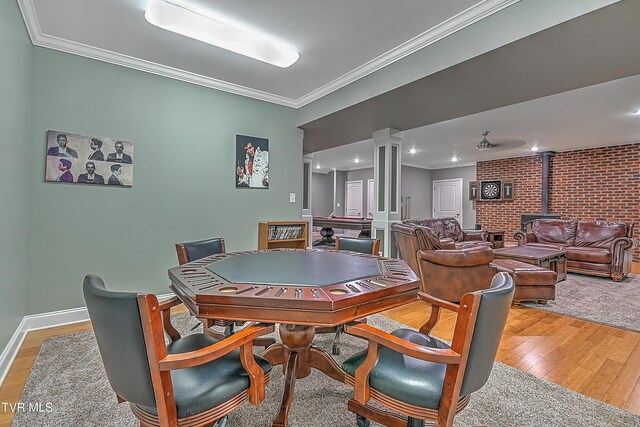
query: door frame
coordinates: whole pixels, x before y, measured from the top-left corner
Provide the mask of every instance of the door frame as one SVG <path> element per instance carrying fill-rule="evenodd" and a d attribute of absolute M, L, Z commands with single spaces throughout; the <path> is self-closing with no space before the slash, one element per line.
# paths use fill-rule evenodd
<path fill-rule="evenodd" d="M 436 199 L 435 184 L 440 182 L 459 181 L 461 190 L 459 196 L 460 208 L 460 216 L 458 220 L 461 228 L 463 228 L 463 224 L 464 200 L 463 196 L 464 188 L 464 182 L 463 178 L 450 178 L 452 179 L 447 179 L 433 180 L 432 183 L 433 190 L 432 195 L 432 218 L 435 218 L 436 203 Z"/>
<path fill-rule="evenodd" d="M 360 217 L 362 217 L 362 213 L 364 212 L 364 190 L 363 186 L 364 186 L 363 180 L 351 180 L 345 182 L 345 190 L 344 217 L 348 217 L 347 213 L 348 203 L 348 187 L 350 183 L 360 183 L 361 193 L 360 197 L 361 201 L 360 206 Z"/>
<path fill-rule="evenodd" d="M 371 218 L 376 212 L 377 206 L 375 198 L 376 198 L 375 185 L 375 179 L 371 178 L 367 180 L 367 217 L 369 217 L 369 213 L 371 213 Z M 373 182 L 373 189 L 372 194 L 369 194 L 369 187 Z M 369 212 L 369 205 L 373 208 L 371 212 Z M 370 201 L 370 197 L 371 195 L 371 199 Z"/>

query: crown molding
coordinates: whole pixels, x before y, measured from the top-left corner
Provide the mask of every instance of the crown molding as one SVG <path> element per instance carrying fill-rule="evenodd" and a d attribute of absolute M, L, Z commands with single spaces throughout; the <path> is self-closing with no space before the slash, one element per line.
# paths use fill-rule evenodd
<path fill-rule="evenodd" d="M 423 33 L 353 70 L 296 100 L 296 108 L 299 108 L 329 94 L 393 63 L 458 31 L 499 11 L 521 0 L 486 0 L 471 7 Z"/>
<path fill-rule="evenodd" d="M 181 81 L 256 99 L 288 107 L 296 108 L 297 104 L 293 99 L 242 86 L 168 66 L 102 49 L 48 35 L 42 33 L 35 11 L 32 0 L 17 0 L 26 24 L 27 29 L 33 45 L 52 49 L 133 69 Z"/>
<path fill-rule="evenodd" d="M 133 57 L 44 34 L 40 27 L 32 0 L 18 0 L 18 4 L 24 19 L 28 33 L 33 45 L 89 58 L 173 79 L 293 108 L 299 108 L 389 65 L 399 60 L 513 4 L 521 0 L 485 0 L 361 66 L 297 99 L 290 98 L 254 89 Z"/>

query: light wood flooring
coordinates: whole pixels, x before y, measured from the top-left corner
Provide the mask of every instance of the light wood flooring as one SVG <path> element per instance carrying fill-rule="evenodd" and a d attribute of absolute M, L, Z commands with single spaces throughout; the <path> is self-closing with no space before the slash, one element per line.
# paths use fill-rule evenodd
<path fill-rule="evenodd" d="M 511 310 L 498 354 L 499 361 L 539 377 L 633 413 L 640 414 L 640 333 L 622 330 L 530 308 L 514 306 Z M 78 324 L 31 332 L 26 337 L 6 379 L 0 388 L 0 402 L 17 403 L 19 399 L 42 342 L 50 337 L 92 330 L 89 321 Z M 430 311 L 429 304 L 418 301 L 383 313 L 390 318 L 416 328 L 420 327 L 426 320 Z M 445 310 L 438 325 L 434 331 L 434 335 L 447 340 L 451 339 L 455 322 L 455 314 Z M 0 427 L 10 426 L 14 414 L 0 407 Z M 634 273 L 640 274 L 640 264 L 633 264 Z"/>

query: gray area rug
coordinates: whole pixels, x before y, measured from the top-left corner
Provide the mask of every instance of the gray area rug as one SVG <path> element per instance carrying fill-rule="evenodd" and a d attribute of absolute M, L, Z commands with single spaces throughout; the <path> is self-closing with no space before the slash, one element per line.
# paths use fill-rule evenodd
<path fill-rule="evenodd" d="M 621 282 L 615 282 L 610 279 L 569 273 L 567 280 L 560 282 L 556 285 L 556 299 L 545 305 L 529 302 L 522 303 L 527 306 L 593 322 L 633 331 L 640 332 L 640 316 L 638 316 L 638 305 L 640 301 L 640 275 L 630 275 Z"/>
<path fill-rule="evenodd" d="M 51 404 L 52 412 L 18 413 L 12 423 L 12 427 L 133 426 L 138 425 L 127 404 L 117 404 L 115 395 L 108 384 L 92 332 L 87 332 L 48 339 L 43 343 L 21 397 L 21 402 Z M 457 427 L 482 426 L 575 427 L 584 426 L 607 427 L 640 426 L 640 417 L 545 381 L 500 363 L 496 363 L 488 383 L 471 397 L 471 404 L 454 420 Z M 355 415 L 347 411 L 346 403 L 353 393 L 347 386 L 333 380 L 314 370 L 309 377 L 297 381 L 293 406 L 290 415 L 290 426 L 355 427 Z M 271 381 L 267 389 L 267 397 L 261 406 L 244 405 L 229 416 L 229 427 L 248 427 L 269 426 L 278 410 L 283 387 L 282 368 L 276 367 L 272 372 Z M 366 346 L 364 341 L 345 335 L 342 341 L 342 355 L 337 357 L 340 361 Z M 381 316 L 372 316 L 369 323 L 389 332 L 403 325 Z M 174 323 L 182 332 L 196 323 L 185 314 L 174 316 Z M 330 352 L 333 334 L 316 335 L 315 343 Z"/>

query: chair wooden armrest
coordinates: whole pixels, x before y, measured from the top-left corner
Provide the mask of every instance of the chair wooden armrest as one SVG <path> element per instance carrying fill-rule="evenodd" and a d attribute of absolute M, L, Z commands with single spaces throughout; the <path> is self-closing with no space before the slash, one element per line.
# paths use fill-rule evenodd
<path fill-rule="evenodd" d="M 454 303 L 438 298 L 426 293 L 422 292 L 418 292 L 418 296 L 420 300 L 427 302 L 433 305 L 447 309 L 455 312 L 459 312 L 459 308 L 460 308 L 459 304 Z"/>
<path fill-rule="evenodd" d="M 370 342 L 374 342 L 401 353 L 418 359 L 437 363 L 456 364 L 460 364 L 461 355 L 450 349 L 439 349 L 426 347 L 404 340 L 370 325 L 358 323 L 359 324 L 349 324 L 345 325 L 345 333 L 366 339 Z"/>
<path fill-rule="evenodd" d="M 381 345 L 409 356 L 423 360 L 454 365 L 459 365 L 461 362 L 461 355 L 450 349 L 435 349 L 421 346 L 397 337 L 386 332 L 365 324 L 350 324 L 345 325 L 345 333 L 360 337 L 368 340 L 369 344 L 366 358 L 356 370 L 354 384 L 354 400 L 364 405 L 370 398 L 371 391 L 369 381 L 369 376 L 378 361 Z"/>
<path fill-rule="evenodd" d="M 182 304 L 182 301 L 176 296 L 174 296 L 166 300 L 161 303 L 159 303 L 159 310 L 162 311 L 167 310 L 171 308 Z"/>
<path fill-rule="evenodd" d="M 173 326 L 171 322 L 170 315 L 171 315 L 170 310 L 171 308 L 182 304 L 182 301 L 175 296 L 169 299 L 158 304 L 158 308 L 162 316 L 162 320 L 163 326 L 165 332 L 169 337 L 172 342 L 177 340 L 181 338 L 180 334 Z"/>
<path fill-rule="evenodd" d="M 427 302 L 431 304 L 431 311 L 429 319 L 420 327 L 419 331 L 425 335 L 429 335 L 438 322 L 440 317 L 440 309 L 444 308 L 458 313 L 460 308 L 458 304 L 444 300 L 423 292 L 418 292 L 418 296 L 420 300 Z"/>
<path fill-rule="evenodd" d="M 274 325 L 260 324 L 256 324 L 245 328 L 238 332 L 216 343 L 200 349 L 184 353 L 170 354 L 159 360 L 159 369 L 163 371 L 186 368 L 201 365 L 216 359 L 244 345 L 252 346 L 252 341 L 256 338 L 274 332 Z"/>

